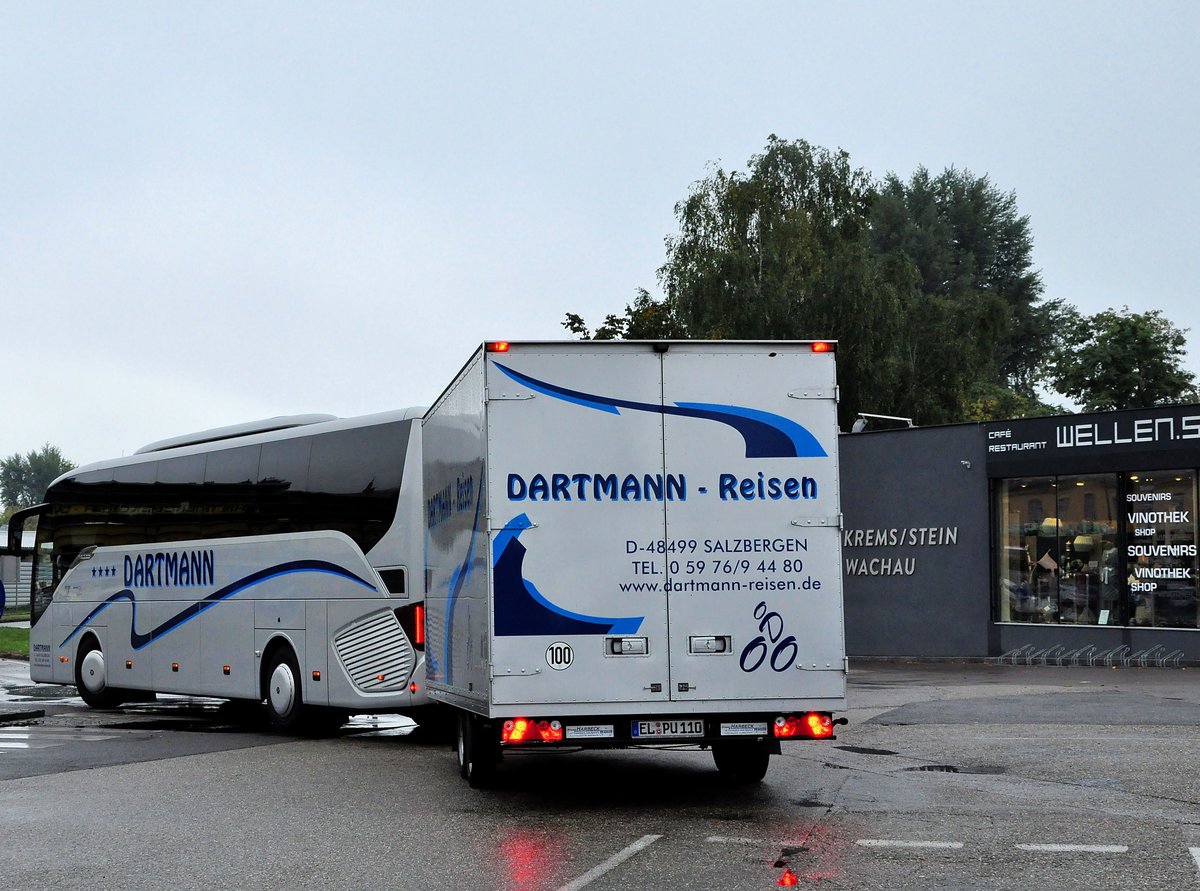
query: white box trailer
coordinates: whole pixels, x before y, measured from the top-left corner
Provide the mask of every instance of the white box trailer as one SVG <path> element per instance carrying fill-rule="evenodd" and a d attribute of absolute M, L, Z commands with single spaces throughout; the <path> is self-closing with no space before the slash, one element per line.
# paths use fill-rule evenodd
<path fill-rule="evenodd" d="M 463 775 L 475 785 L 488 781 L 503 751 L 518 747 L 615 747 L 691 743 L 711 748 L 719 771 L 736 779 L 759 781 L 782 738 L 831 739 L 835 713 L 846 707 L 834 344 L 830 342 L 587 342 L 485 343 L 423 418 L 427 611 L 427 683 L 430 697 L 458 710 L 458 749 Z"/>

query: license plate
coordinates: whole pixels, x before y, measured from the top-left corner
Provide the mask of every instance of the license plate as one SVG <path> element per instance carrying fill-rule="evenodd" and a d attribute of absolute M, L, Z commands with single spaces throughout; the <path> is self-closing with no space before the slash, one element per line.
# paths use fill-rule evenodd
<path fill-rule="evenodd" d="M 631 733 L 632 738 L 661 737 L 702 737 L 704 733 L 704 721 L 696 719 L 684 719 L 682 720 L 666 720 L 636 721 L 632 722 Z"/>

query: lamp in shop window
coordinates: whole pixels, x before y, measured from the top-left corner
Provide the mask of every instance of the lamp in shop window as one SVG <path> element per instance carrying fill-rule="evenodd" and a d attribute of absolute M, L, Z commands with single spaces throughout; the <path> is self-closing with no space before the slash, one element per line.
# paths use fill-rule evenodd
<path fill-rule="evenodd" d="M 1086 534 L 1081 534 L 1076 536 L 1073 542 L 1073 547 L 1076 553 L 1091 553 L 1095 546 L 1095 540 L 1094 536 Z"/>
<path fill-rule="evenodd" d="M 1058 535 L 1061 528 L 1061 524 L 1058 518 L 1054 517 L 1047 517 L 1042 522 L 1039 529 L 1039 534 L 1044 537 L 1054 537 Z"/>

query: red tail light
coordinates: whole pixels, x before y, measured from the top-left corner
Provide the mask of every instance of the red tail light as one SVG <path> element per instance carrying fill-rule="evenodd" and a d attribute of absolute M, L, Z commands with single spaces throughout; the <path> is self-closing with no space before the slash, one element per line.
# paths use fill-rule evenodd
<path fill-rule="evenodd" d="M 507 352 L 510 348 L 510 343 L 506 341 L 498 341 L 494 342 L 487 342 L 485 346 L 487 352 Z"/>
<path fill-rule="evenodd" d="M 505 744 L 516 744 L 532 742 L 561 742 L 564 737 L 564 731 L 560 721 L 547 719 L 533 720 L 522 717 L 506 720 L 502 726 L 501 741 Z"/>
<path fill-rule="evenodd" d="M 836 352 L 836 342 L 824 341 L 816 341 L 811 344 L 811 351 L 815 353 Z"/>
<path fill-rule="evenodd" d="M 809 712 L 802 716 L 780 716 L 775 719 L 773 731 L 776 738 L 802 738 L 823 739 L 833 737 L 834 727 L 832 718 L 828 713 Z"/>
<path fill-rule="evenodd" d="M 425 609 L 423 605 L 416 605 L 414 612 L 415 623 L 414 632 L 414 638 L 413 642 L 415 646 L 422 647 L 425 643 Z"/>

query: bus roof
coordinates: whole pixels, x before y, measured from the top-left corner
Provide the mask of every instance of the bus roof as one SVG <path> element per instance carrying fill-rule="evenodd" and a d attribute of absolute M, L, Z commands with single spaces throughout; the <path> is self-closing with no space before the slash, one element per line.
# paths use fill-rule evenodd
<path fill-rule="evenodd" d="M 158 461 L 164 458 L 206 453 L 226 449 L 318 434 L 422 418 L 426 410 L 423 406 L 401 409 L 347 418 L 316 414 L 282 417 L 213 429 L 161 440 L 138 449 L 133 455 L 96 462 L 73 469 L 55 479 L 49 487 L 82 473 Z"/>

